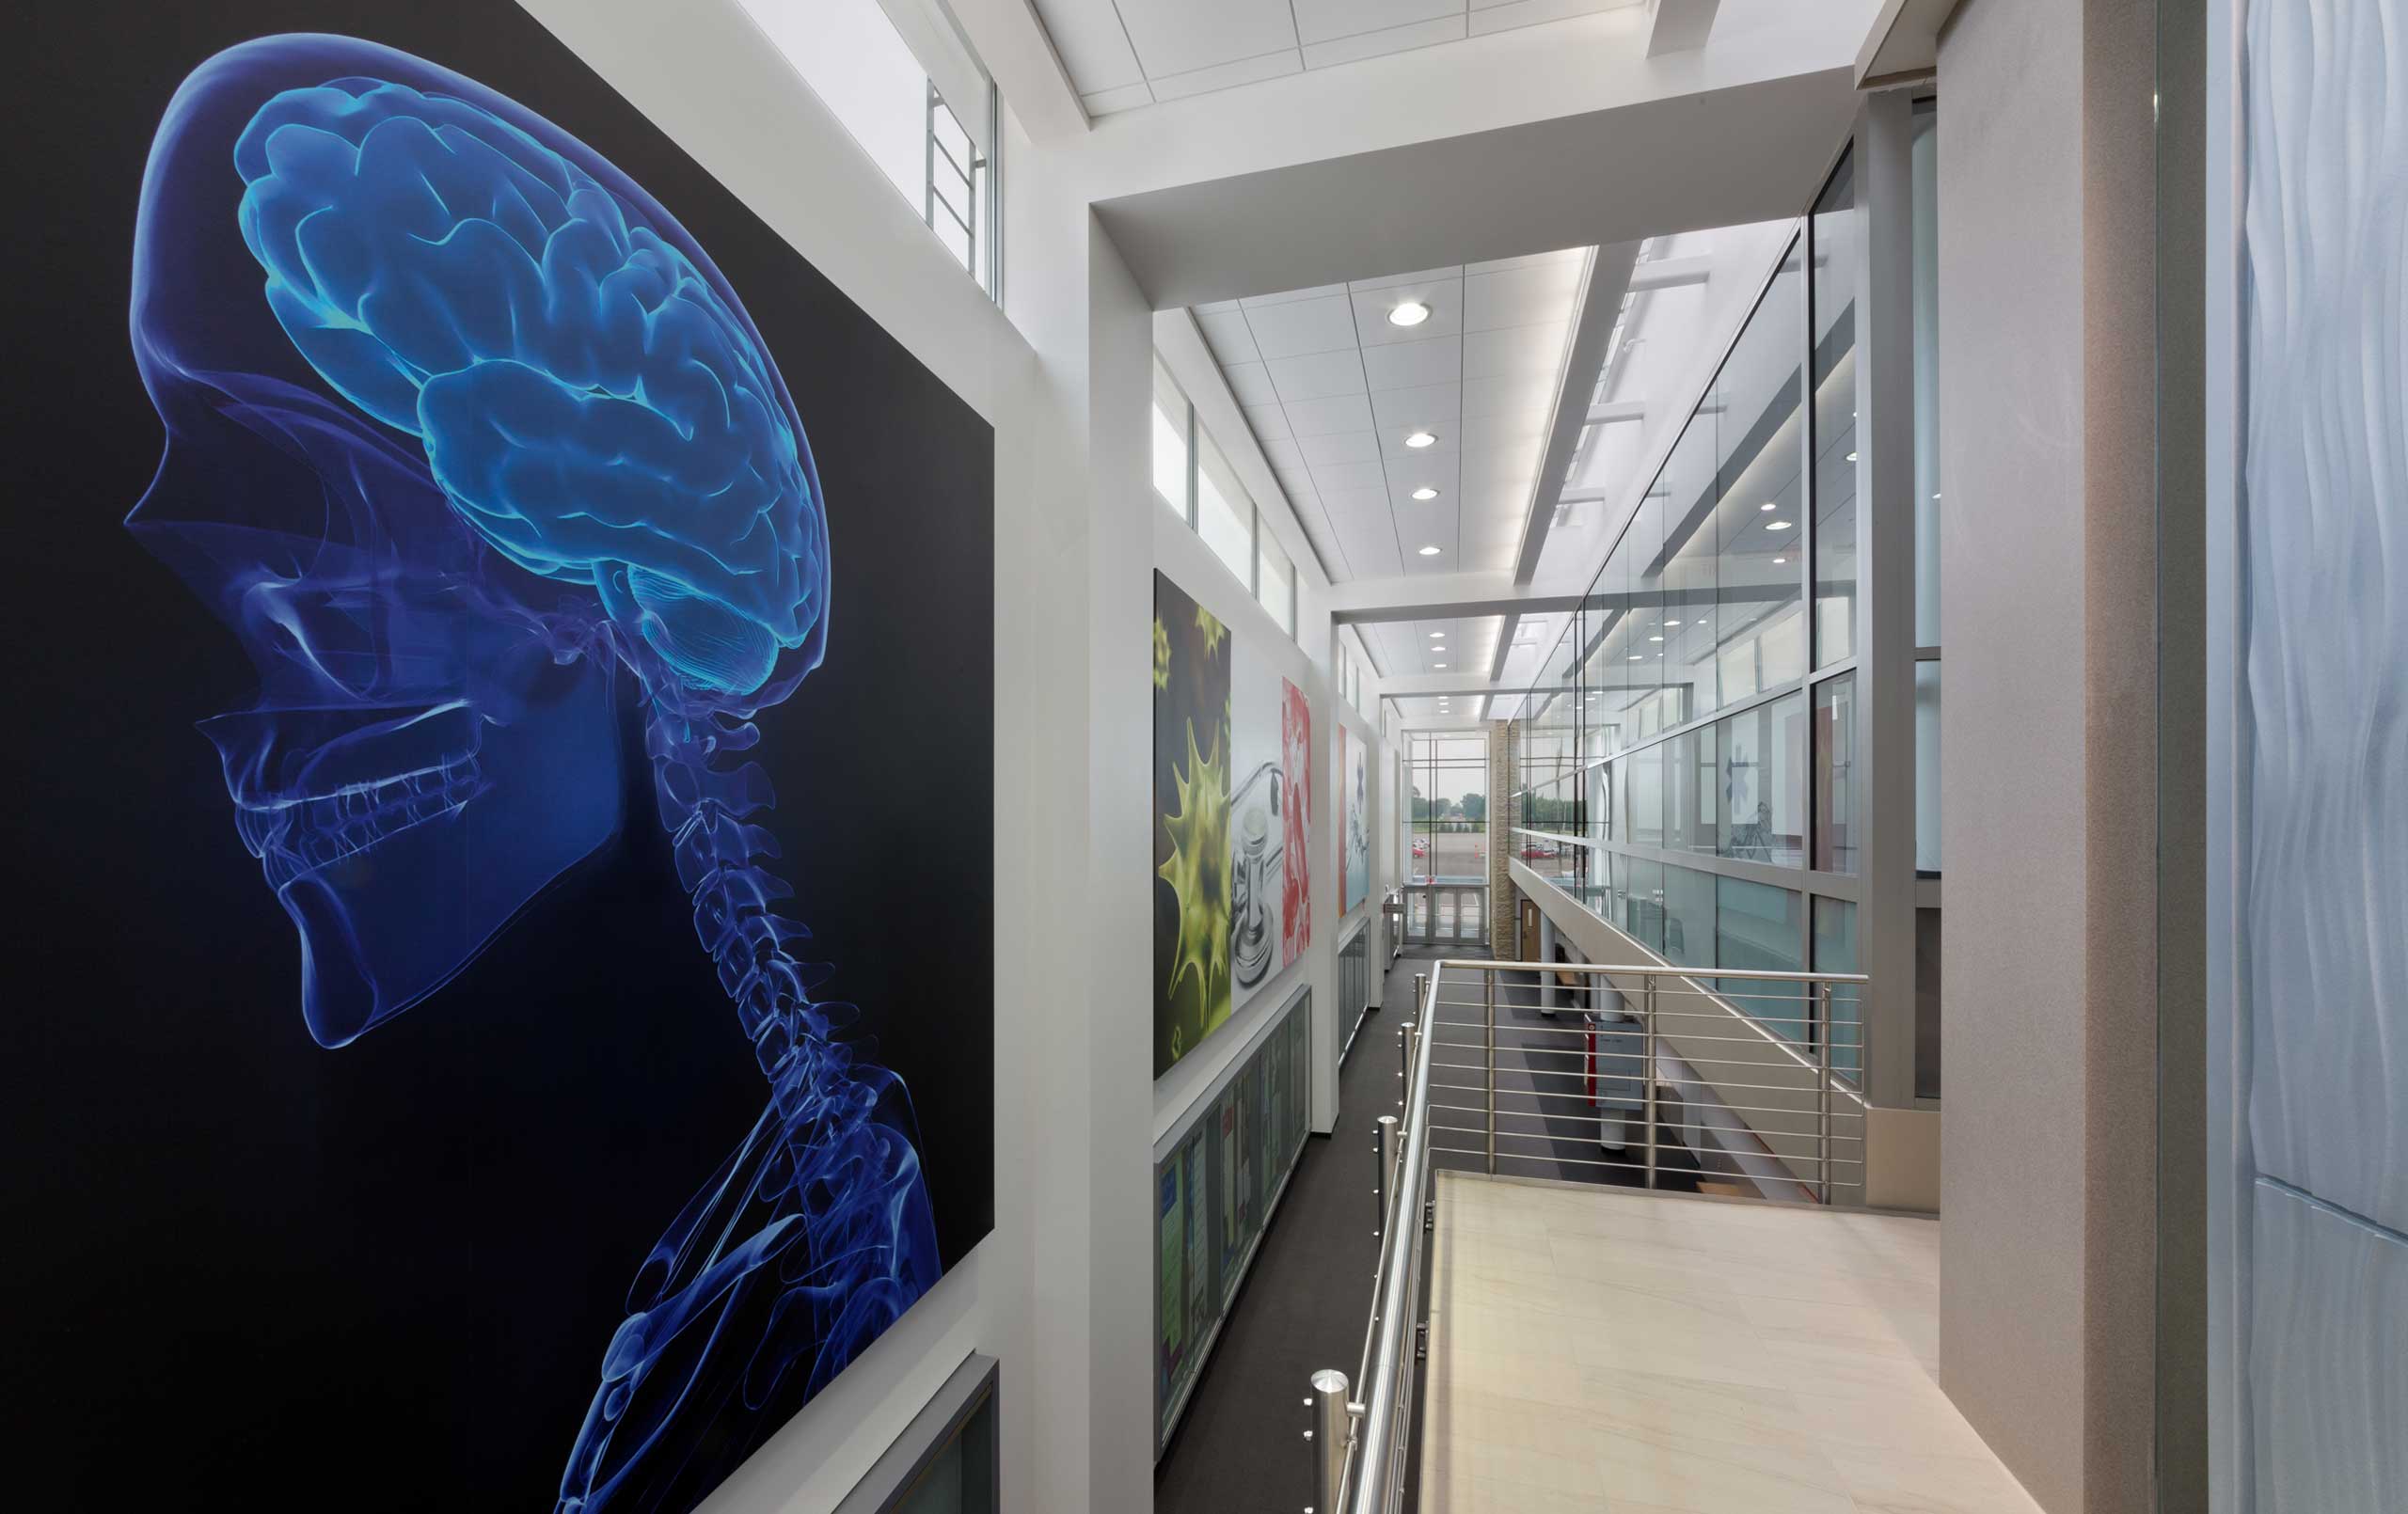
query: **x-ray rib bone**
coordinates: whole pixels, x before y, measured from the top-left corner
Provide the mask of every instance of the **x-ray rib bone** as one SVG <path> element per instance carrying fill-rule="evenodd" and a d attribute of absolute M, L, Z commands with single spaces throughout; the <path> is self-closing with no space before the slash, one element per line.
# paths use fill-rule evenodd
<path fill-rule="evenodd" d="M 865 1041 L 839 1039 L 852 1009 L 812 997 L 835 970 L 797 955 L 810 932 L 776 909 L 793 891 L 779 875 L 756 716 L 792 695 L 822 657 L 829 628 L 828 527 L 806 437 L 775 364 L 737 298 L 691 236 L 615 166 L 531 111 L 424 60 L 349 38 L 274 37 L 221 53 L 185 81 L 154 138 L 136 234 L 133 344 L 168 439 L 159 474 L 127 525 L 235 630 L 261 674 L 258 702 L 203 725 L 220 753 L 240 831 L 302 939 L 304 1020 L 319 1044 L 337 1049 L 441 990 L 550 882 L 621 829 L 616 702 L 633 682 L 658 808 L 700 939 L 768 1086 L 759 1120 L 643 1258 L 560 1483 L 560 1510 L 683 1507 L 836 1372 L 935 1282 L 941 1263 L 908 1094 Z M 198 254 L 238 216 L 248 280 Z"/>

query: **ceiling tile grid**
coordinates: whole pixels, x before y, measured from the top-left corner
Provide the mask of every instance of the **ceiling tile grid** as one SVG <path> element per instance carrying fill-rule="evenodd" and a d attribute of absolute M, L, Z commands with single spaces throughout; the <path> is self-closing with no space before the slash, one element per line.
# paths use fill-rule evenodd
<path fill-rule="evenodd" d="M 1301 515 L 1321 523 L 1337 547 L 1332 572 L 1339 578 L 1508 569 L 1521 536 L 1588 260 L 1586 248 L 1256 296 L 1198 308 L 1194 313 L 1278 480 Z M 1373 0 L 1317 8 L 1323 18 L 1371 13 Z M 1408 303 L 1427 308 L 1425 320 L 1400 326 L 1389 316 Z"/>
<path fill-rule="evenodd" d="M 1643 0 L 1036 0 L 1036 8 L 1089 116 L 1099 116 L 1286 75 L 1463 39 L 1470 36 L 1635 6 Z"/>

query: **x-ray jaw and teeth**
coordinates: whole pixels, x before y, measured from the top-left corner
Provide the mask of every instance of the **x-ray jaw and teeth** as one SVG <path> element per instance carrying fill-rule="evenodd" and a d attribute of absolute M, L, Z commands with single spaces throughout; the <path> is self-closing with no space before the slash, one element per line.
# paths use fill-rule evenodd
<path fill-rule="evenodd" d="M 238 635 L 261 675 L 258 703 L 202 724 L 218 752 L 242 836 L 302 938 L 302 1016 L 320 1044 L 338 1048 L 440 990 L 547 885 L 620 828 L 619 682 L 633 674 L 658 806 L 701 940 L 770 1086 L 762 1117 L 642 1264 L 561 1482 L 559 1508 L 587 1512 L 674 1485 L 696 1449 L 744 1437 L 726 1417 L 765 1407 L 794 1372 L 815 1392 L 934 1282 L 940 1265 L 907 1091 L 832 1033 L 852 1011 L 810 998 L 831 970 L 790 954 L 810 932 L 769 912 L 792 889 L 764 866 L 780 849 L 757 819 L 776 799 L 759 765 L 726 762 L 760 740 L 754 716 L 790 696 L 820 659 L 828 632 L 828 528 L 801 425 L 760 335 L 692 238 L 613 166 L 518 105 L 420 59 L 351 39 L 290 36 L 244 44 L 203 64 L 178 93 L 154 141 L 136 238 L 134 345 L 169 441 L 157 479 L 127 524 Z M 216 235 L 234 217 L 255 264 L 247 287 L 200 285 L 185 248 Z M 294 351 L 336 398 L 288 378 Z"/>

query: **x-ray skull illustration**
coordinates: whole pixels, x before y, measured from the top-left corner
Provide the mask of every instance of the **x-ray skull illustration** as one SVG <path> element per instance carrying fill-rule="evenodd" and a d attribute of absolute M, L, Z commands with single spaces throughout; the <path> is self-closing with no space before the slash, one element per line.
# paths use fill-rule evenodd
<path fill-rule="evenodd" d="M 830 629 L 829 528 L 805 433 L 775 363 L 735 292 L 685 229 L 607 160 L 515 102 L 420 59 L 364 41 L 316 36 L 263 39 L 211 58 L 183 84 L 155 136 L 138 217 L 131 338 L 167 440 L 158 476 L 127 524 L 241 639 L 259 671 L 257 701 L 207 722 L 246 844 L 300 938 L 302 1017 L 320 1045 L 335 1049 L 442 991 L 536 893 L 622 828 L 616 702 L 639 699 L 656 798 L 700 938 L 768 1086 L 759 1121 L 642 1259 L 561 1481 L 561 1510 L 680 1506 L 699 1448 L 738 1456 L 774 1425 L 749 1420 L 799 1378 L 815 1392 L 934 1282 L 940 1263 L 908 1097 L 898 1080 L 835 1036 L 848 1007 L 813 1000 L 829 969 L 798 956 L 808 930 L 781 915 L 769 778 L 743 754 L 760 740 L 755 716 L 791 695 L 821 659 Z"/>

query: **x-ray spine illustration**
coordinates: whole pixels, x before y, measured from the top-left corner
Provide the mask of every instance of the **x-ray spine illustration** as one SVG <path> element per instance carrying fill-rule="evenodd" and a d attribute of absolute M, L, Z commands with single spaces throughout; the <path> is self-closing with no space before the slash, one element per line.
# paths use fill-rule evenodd
<path fill-rule="evenodd" d="M 774 361 L 733 292 L 685 229 L 615 167 L 530 111 L 423 60 L 347 38 L 290 36 L 244 44 L 193 72 L 155 139 L 137 235 L 133 336 L 143 376 L 168 433 L 167 459 L 128 526 L 235 629 L 261 672 L 257 704 L 210 722 L 244 837 L 301 938 L 303 1017 L 320 1045 L 337 1049 L 443 989 L 552 880 L 621 830 L 616 702 L 633 685 L 658 809 L 699 938 L 768 1087 L 758 1121 L 641 1261 L 560 1483 L 560 1510 L 687 1508 L 930 1286 L 942 1267 L 908 1094 L 867 1042 L 843 1040 L 849 1006 L 813 998 L 837 969 L 799 955 L 811 932 L 777 911 L 793 891 L 782 876 L 756 716 L 792 696 L 825 653 L 832 587 L 827 522 L 807 440 Z M 179 251 L 218 216 L 236 219 L 261 277 L 246 288 L 195 289 Z M 277 332 L 340 402 L 271 372 Z"/>

